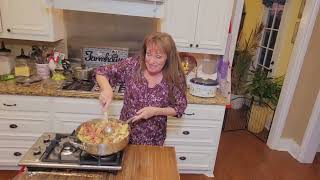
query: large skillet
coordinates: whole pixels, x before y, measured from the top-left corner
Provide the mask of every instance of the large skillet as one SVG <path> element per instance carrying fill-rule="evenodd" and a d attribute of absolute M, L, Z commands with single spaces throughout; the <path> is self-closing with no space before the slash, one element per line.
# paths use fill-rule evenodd
<path fill-rule="evenodd" d="M 106 121 L 103 119 L 93 119 L 83 123 L 78 126 L 75 132 L 75 137 L 74 135 L 71 139 L 70 137 L 70 142 L 74 147 L 79 148 L 85 151 L 90 154 L 100 156 L 104 156 L 112 154 L 120 151 L 126 147 L 129 141 L 129 134 L 118 142 L 114 143 L 103 143 L 99 144 L 87 143 L 83 142 L 79 139 L 78 134 L 82 126 L 87 123 L 96 123 L 102 121 Z M 110 120 L 115 121 L 117 121 L 117 123 L 121 123 L 124 124 L 125 122 L 118 120 L 114 119 L 110 119 Z M 127 130 L 130 131 L 130 129 Z"/>

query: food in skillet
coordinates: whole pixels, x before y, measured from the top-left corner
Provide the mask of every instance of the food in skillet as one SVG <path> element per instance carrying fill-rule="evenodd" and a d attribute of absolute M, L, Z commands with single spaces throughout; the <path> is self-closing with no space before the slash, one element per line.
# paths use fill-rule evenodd
<path fill-rule="evenodd" d="M 119 142 L 125 138 L 129 135 L 129 129 L 128 124 L 119 122 L 119 121 L 112 119 L 107 121 L 89 122 L 85 123 L 81 126 L 79 131 L 78 133 L 78 137 L 81 141 L 85 143 L 96 144 L 104 144 L 115 143 Z M 112 132 L 110 134 L 105 132 L 104 129 L 108 126 L 112 128 Z"/>

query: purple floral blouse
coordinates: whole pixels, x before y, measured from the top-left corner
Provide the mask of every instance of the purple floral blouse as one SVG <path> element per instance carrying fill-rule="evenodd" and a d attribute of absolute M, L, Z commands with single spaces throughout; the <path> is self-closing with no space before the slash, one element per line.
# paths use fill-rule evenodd
<path fill-rule="evenodd" d="M 137 111 L 145 107 L 151 106 L 156 107 L 171 107 L 175 109 L 176 113 L 176 117 L 181 117 L 187 105 L 187 101 L 185 93 L 180 91 L 177 87 L 173 87 L 173 93 L 175 97 L 175 104 L 170 104 L 168 96 L 168 84 L 164 79 L 153 88 L 148 88 L 148 82 L 142 74 L 140 80 L 136 79 L 134 74 L 137 73 L 137 69 L 139 66 L 139 60 L 138 56 L 133 58 L 128 58 L 115 64 L 97 68 L 96 74 L 103 75 L 109 78 L 111 86 L 113 86 L 120 82 L 124 82 L 126 89 L 124 95 L 124 104 L 121 113 L 120 120 L 124 121 L 136 115 Z M 131 131 L 129 143 L 133 144 L 154 145 L 163 145 L 166 138 L 167 116 L 155 116 L 148 119 L 135 122 L 131 124 Z"/>

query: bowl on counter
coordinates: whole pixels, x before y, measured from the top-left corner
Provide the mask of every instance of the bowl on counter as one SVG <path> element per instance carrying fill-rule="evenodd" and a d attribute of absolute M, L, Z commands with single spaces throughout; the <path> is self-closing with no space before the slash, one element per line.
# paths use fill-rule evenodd
<path fill-rule="evenodd" d="M 94 72 L 93 69 L 78 67 L 74 67 L 73 70 L 73 74 L 76 79 L 81 80 L 87 80 L 87 81 L 92 79 L 92 76 Z"/>
<path fill-rule="evenodd" d="M 196 78 L 192 78 L 190 81 L 189 91 L 191 95 L 201 97 L 215 97 L 216 95 L 216 91 L 218 87 L 219 84 L 218 81 L 210 79 Z"/>

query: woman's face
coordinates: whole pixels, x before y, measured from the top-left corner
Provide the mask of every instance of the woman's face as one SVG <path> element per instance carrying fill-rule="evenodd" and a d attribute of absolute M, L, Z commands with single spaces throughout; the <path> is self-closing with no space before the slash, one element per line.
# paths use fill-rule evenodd
<path fill-rule="evenodd" d="M 147 71 L 151 74 L 156 74 L 162 72 L 162 70 L 166 62 L 167 58 L 167 56 L 165 52 L 159 47 L 155 44 L 149 44 L 147 46 L 145 58 L 146 68 L 147 66 Z"/>

